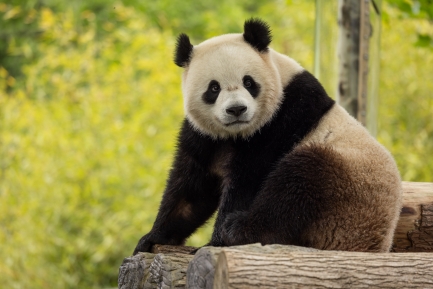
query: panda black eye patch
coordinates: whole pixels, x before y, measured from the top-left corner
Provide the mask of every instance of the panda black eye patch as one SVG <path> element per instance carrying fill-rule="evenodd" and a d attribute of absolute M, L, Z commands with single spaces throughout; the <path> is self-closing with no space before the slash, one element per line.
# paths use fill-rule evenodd
<path fill-rule="evenodd" d="M 247 75 L 246 74 L 243 78 L 243 85 L 248 91 L 252 96 L 254 98 L 258 96 L 260 92 L 260 85 L 254 81 L 254 80 L 251 76 Z"/>
<path fill-rule="evenodd" d="M 203 94 L 202 98 L 205 103 L 210 104 L 214 104 L 216 101 L 221 90 L 220 85 L 216 80 L 213 80 L 209 83 L 207 91 Z"/>

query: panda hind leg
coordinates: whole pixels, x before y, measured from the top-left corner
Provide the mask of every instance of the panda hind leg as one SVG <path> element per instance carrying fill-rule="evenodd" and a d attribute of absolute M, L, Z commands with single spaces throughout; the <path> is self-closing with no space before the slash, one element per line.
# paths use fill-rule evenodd
<path fill-rule="evenodd" d="M 309 145 L 296 148 L 282 159 L 268 177 L 263 187 L 255 199 L 249 211 L 237 212 L 228 215 L 223 226 L 222 234 L 224 241 L 227 245 L 238 245 L 259 242 L 263 244 L 287 244 L 312 247 L 323 249 L 334 246 L 332 237 L 328 240 L 324 231 L 333 229 L 332 224 L 329 228 L 323 227 L 318 231 L 312 232 L 312 225 L 330 217 L 331 211 L 342 209 L 341 197 L 345 198 L 347 186 L 350 186 L 350 179 L 347 174 L 345 160 L 331 148 L 315 145 Z M 338 189 L 334 184 L 339 183 Z"/>

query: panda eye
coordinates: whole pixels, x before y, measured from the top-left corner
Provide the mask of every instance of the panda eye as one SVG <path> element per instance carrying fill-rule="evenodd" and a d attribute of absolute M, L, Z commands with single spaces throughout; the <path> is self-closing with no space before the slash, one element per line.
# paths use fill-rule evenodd
<path fill-rule="evenodd" d="M 244 88 L 250 93 L 253 98 L 257 97 L 259 95 L 261 86 L 260 85 L 260 84 L 255 81 L 250 75 L 245 75 L 242 80 Z"/>
<path fill-rule="evenodd" d="M 202 100 L 207 104 L 214 104 L 216 101 L 218 97 L 221 90 L 220 84 L 215 80 L 211 80 L 209 84 L 207 89 L 202 96 Z"/>
<path fill-rule="evenodd" d="M 255 87 L 255 81 L 253 80 L 251 76 L 247 75 L 245 75 L 243 79 L 243 84 L 245 88 L 251 88 Z"/>
<path fill-rule="evenodd" d="M 215 93 L 220 91 L 220 86 L 217 84 L 213 84 L 211 87 L 211 91 Z"/>

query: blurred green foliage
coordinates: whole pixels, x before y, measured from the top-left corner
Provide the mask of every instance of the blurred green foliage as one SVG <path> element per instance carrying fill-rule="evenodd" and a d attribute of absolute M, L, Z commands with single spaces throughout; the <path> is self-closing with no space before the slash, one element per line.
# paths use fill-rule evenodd
<path fill-rule="evenodd" d="M 383 23 L 381 49 L 381 66 L 379 94 L 378 140 L 390 150 L 396 159 L 403 180 L 433 182 L 433 164 L 431 160 L 433 153 L 433 84 L 432 80 L 433 70 L 433 50 L 415 46 L 418 36 L 416 32 L 421 29 L 433 33 L 433 25 L 427 19 L 401 18 L 401 12 L 389 6 L 385 6 L 388 20 Z"/>
<path fill-rule="evenodd" d="M 117 270 L 123 258 L 131 253 L 138 239 L 151 228 L 156 214 L 175 146 L 177 131 L 184 116 L 180 83 L 181 70 L 172 63 L 175 35 L 180 32 L 188 33 L 195 43 L 218 34 L 241 31 L 244 19 L 257 15 L 272 24 L 274 39 L 272 46 L 277 50 L 289 55 L 311 71 L 313 56 L 314 1 L 236 1 L 220 0 L 216 6 L 213 1 L 125 1 L 121 4 L 114 1 L 13 0 L 0 3 L 0 257 L 0 288 L 98 288 L 115 287 L 117 283 Z M 433 56 L 430 50 L 414 47 L 417 28 L 432 29 L 427 19 L 402 18 L 399 10 L 386 6 L 388 19 L 383 28 L 379 121 L 379 140 L 395 155 L 404 180 L 432 181 L 433 166 L 428 160 L 433 152 L 433 83 L 429 80 L 433 74 Z M 207 242 L 212 228 L 211 222 L 190 238 L 187 244 L 199 246 Z"/>
<path fill-rule="evenodd" d="M 430 25 L 428 25 L 423 28 L 418 26 L 416 29 L 417 39 L 415 45 L 419 47 L 423 47 L 433 49 L 433 32 L 431 28 L 431 25 L 433 22 L 433 0 L 388 0 L 389 4 L 396 8 L 401 12 L 400 15 L 401 18 L 409 18 L 429 21 Z"/>

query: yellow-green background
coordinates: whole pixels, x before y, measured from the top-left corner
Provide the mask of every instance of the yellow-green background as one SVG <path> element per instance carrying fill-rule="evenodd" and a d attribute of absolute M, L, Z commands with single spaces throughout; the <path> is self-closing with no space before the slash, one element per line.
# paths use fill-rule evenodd
<path fill-rule="evenodd" d="M 293 57 L 309 70 L 313 67 L 314 16 L 314 1 L 229 1 L 152 1 L 148 0 L 115 2 L 111 0 L 67 1 L 12 0 L 0 3 L 0 288 L 107 288 L 117 286 L 117 270 L 123 259 L 131 253 L 139 237 L 150 229 L 156 214 L 175 146 L 176 136 L 183 114 L 180 80 L 181 69 L 173 64 L 172 57 L 176 33 L 187 32 L 196 44 L 209 37 L 225 33 L 242 31 L 243 20 L 257 15 L 272 24 L 274 38 L 272 47 Z M 418 33 L 432 33 L 432 23 L 421 17 L 410 17 L 385 1 L 381 46 L 381 66 L 379 95 L 378 140 L 390 150 L 396 159 L 403 179 L 410 181 L 433 181 L 433 49 L 416 45 Z M 190 238 L 189 245 L 201 246 L 207 241 L 212 228 L 208 225 Z"/>

